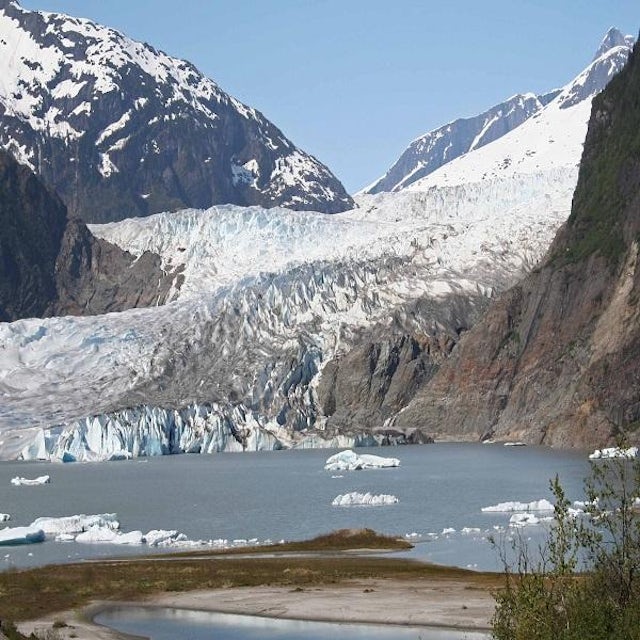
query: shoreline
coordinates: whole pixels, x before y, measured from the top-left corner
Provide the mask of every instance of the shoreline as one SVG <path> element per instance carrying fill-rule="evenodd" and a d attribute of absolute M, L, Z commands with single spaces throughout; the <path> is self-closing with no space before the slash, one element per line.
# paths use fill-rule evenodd
<path fill-rule="evenodd" d="M 261 586 L 221 588 L 179 593 L 162 593 L 131 602 L 99 600 L 79 609 L 53 614 L 17 624 L 19 630 L 27 635 L 33 632 L 44 634 L 54 628 L 61 640 L 120 640 L 131 637 L 95 623 L 94 618 L 104 610 L 120 606 L 176 609 L 287 620 L 419 627 L 455 632 L 489 633 L 495 603 L 488 589 L 482 589 L 463 579 L 429 580 L 406 580 L 378 578 L 365 580 L 359 579 L 339 583 L 304 587 Z"/>

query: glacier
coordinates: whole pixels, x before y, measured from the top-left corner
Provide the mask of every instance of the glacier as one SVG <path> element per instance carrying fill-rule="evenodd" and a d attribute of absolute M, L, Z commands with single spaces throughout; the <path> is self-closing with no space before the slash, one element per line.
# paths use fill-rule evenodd
<path fill-rule="evenodd" d="M 595 78 L 609 77 L 625 55 L 623 46 L 610 49 L 520 126 L 496 140 L 462 156 L 399 192 L 357 196 L 354 210 L 332 215 L 275 208 L 224 206 L 164 213 L 91 227 L 92 233 L 140 257 L 146 250 L 159 254 L 164 270 L 180 269 L 185 280 L 167 305 L 84 318 L 62 317 L 0 324 L 0 459 L 87 461 L 189 452 L 205 453 L 304 447 L 351 447 L 408 441 L 409 434 L 392 432 L 393 415 L 380 419 L 378 425 L 332 422 L 320 393 L 328 363 L 338 362 L 360 344 L 385 336 L 412 335 L 420 345 L 453 344 L 493 298 L 539 262 L 570 210 Z"/>
<path fill-rule="evenodd" d="M 492 296 L 538 262 L 569 210 L 577 172 L 576 166 L 452 187 L 360 197 L 358 210 L 331 216 L 228 206 L 205 211 L 188 211 L 91 228 L 95 234 L 139 255 L 149 247 L 158 252 L 167 266 L 184 264 L 185 282 L 175 301 L 165 306 L 86 318 L 64 317 L 0 324 L 0 454 L 1 458 L 89 460 L 131 455 L 271 449 L 293 446 L 358 446 L 383 442 L 383 436 L 356 430 L 352 432 L 325 430 L 315 390 L 327 361 L 349 350 L 368 328 L 401 326 L 435 337 L 460 300 L 470 309 L 483 307 Z M 413 305 L 425 299 L 431 315 L 418 314 Z"/>

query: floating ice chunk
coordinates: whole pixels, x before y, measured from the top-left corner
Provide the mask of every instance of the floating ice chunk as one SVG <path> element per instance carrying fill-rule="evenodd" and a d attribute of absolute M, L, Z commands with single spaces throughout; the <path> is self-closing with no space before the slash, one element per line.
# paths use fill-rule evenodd
<path fill-rule="evenodd" d="M 147 545 L 156 547 L 171 546 L 177 542 L 182 542 L 187 541 L 187 537 L 184 534 L 180 533 L 176 530 L 152 530 L 144 535 Z"/>
<path fill-rule="evenodd" d="M 469 535 L 477 534 L 481 533 L 481 529 L 480 528 L 470 527 L 464 527 L 461 531 L 462 534 Z"/>
<path fill-rule="evenodd" d="M 637 457 L 638 453 L 638 447 L 633 446 L 626 449 L 618 447 L 614 447 L 601 449 L 596 449 L 593 453 L 589 455 L 589 459 L 606 459 L 619 458 L 632 459 Z"/>
<path fill-rule="evenodd" d="M 106 543 L 113 543 L 118 536 L 117 532 L 107 527 L 93 526 L 76 536 L 75 541 L 81 543 L 89 543 L 93 544 Z"/>
<path fill-rule="evenodd" d="M 396 467 L 400 465 L 399 459 L 395 458 L 386 458 L 379 456 L 368 454 L 358 455 L 351 450 L 345 450 L 329 457 L 326 461 L 324 469 L 330 471 L 348 471 L 366 469 Z"/>
<path fill-rule="evenodd" d="M 490 512 L 503 513 L 521 511 L 525 512 L 538 511 L 545 512 L 550 511 L 554 511 L 554 505 L 546 499 L 542 499 L 527 503 L 512 501 L 500 503 L 496 505 L 481 508 L 481 512 Z"/>
<path fill-rule="evenodd" d="M 456 529 L 454 528 L 444 528 L 442 531 L 441 535 L 448 535 L 456 532 Z"/>
<path fill-rule="evenodd" d="M 385 494 L 379 494 L 377 495 L 369 493 L 350 492 L 350 493 L 338 495 L 332 502 L 332 506 L 346 507 L 353 506 L 384 506 L 398 503 L 398 499 L 396 496 Z"/>
<path fill-rule="evenodd" d="M 66 533 L 62 533 L 57 535 L 56 534 L 55 541 L 58 542 L 71 542 L 75 540 L 76 536 L 75 534 Z"/>
<path fill-rule="evenodd" d="M 30 526 L 40 528 L 48 535 L 71 534 L 78 534 L 86 531 L 93 527 L 108 528 L 115 531 L 121 526 L 117 520 L 117 514 L 113 514 L 80 515 L 76 515 L 61 517 L 42 517 L 35 520 Z"/>
<path fill-rule="evenodd" d="M 504 445 L 506 447 L 519 447 L 526 446 L 526 443 L 525 443 L 521 441 L 516 441 L 514 442 L 505 442 Z"/>
<path fill-rule="evenodd" d="M 126 533 L 121 533 L 108 527 L 100 526 L 95 526 L 82 533 L 78 534 L 75 538 L 76 542 L 98 544 L 102 543 L 123 545 L 140 545 L 144 543 L 144 537 L 141 531 L 134 531 Z"/>
<path fill-rule="evenodd" d="M 529 511 L 525 513 L 514 513 L 510 518 L 509 522 L 510 526 L 515 527 L 521 527 L 531 525 L 538 525 L 543 520 Z"/>
<path fill-rule="evenodd" d="M 0 522 L 5 522 L 10 520 L 11 518 L 10 514 L 0 513 Z"/>
<path fill-rule="evenodd" d="M 23 478 L 25 477 L 15 477 L 11 479 L 11 484 L 15 486 L 33 486 L 42 485 L 50 483 L 50 475 L 44 475 L 33 479 Z"/>
<path fill-rule="evenodd" d="M 35 527 L 17 527 L 13 528 L 6 528 L 0 531 L 0 546 L 10 546 L 43 542 L 45 538 L 45 534 L 43 530 Z"/>

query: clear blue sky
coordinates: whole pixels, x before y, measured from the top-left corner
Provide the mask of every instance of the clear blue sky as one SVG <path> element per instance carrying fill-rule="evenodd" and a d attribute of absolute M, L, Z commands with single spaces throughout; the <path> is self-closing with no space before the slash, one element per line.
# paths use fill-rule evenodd
<path fill-rule="evenodd" d="M 518 92 L 544 92 L 567 82 L 588 64 L 606 30 L 612 25 L 636 36 L 640 27 L 640 3 L 636 0 L 438 0 L 216 0 L 20 0 L 24 8 L 57 11 L 96 20 L 194 64 L 229 93 L 266 114 L 296 144 L 325 162 L 352 193 L 382 175 L 413 138 L 454 118 L 476 114 Z"/>

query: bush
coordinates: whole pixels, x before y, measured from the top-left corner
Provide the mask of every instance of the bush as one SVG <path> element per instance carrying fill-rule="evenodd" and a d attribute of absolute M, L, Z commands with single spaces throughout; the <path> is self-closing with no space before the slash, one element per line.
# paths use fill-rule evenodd
<path fill-rule="evenodd" d="M 507 553 L 501 548 L 502 557 L 505 564 L 505 586 L 495 594 L 496 608 L 492 623 L 492 637 L 500 640 L 640 640 L 640 512 L 638 502 L 640 494 L 640 461 L 617 458 L 592 462 L 591 474 L 585 482 L 587 500 L 584 517 L 576 517 L 570 510 L 570 504 L 557 477 L 550 485 L 555 499 L 554 521 L 536 561 L 522 539 L 516 539 L 512 546 L 516 559 L 514 565 L 507 561 Z"/>

